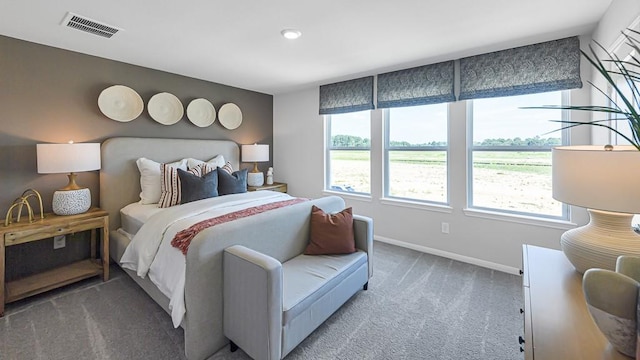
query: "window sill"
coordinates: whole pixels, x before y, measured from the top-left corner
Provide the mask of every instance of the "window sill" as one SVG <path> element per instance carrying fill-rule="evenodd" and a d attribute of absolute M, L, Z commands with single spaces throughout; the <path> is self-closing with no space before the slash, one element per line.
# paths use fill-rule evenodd
<path fill-rule="evenodd" d="M 360 194 L 356 194 L 348 192 L 339 191 L 323 190 L 323 194 L 326 195 L 334 195 L 342 197 L 349 199 L 361 201 L 369 202 L 373 201 L 370 195 Z"/>
<path fill-rule="evenodd" d="M 563 230 L 569 230 L 575 228 L 577 224 L 566 220 L 554 219 L 550 219 L 538 217 L 514 214 L 509 214 L 484 210 L 466 208 L 462 211 L 468 216 L 486 219 L 510 222 L 529 225 L 539 226 Z"/>
<path fill-rule="evenodd" d="M 453 209 L 447 205 L 441 205 L 407 200 L 403 200 L 392 198 L 380 198 L 380 204 L 402 207 L 431 211 L 445 213 L 452 213 Z"/>

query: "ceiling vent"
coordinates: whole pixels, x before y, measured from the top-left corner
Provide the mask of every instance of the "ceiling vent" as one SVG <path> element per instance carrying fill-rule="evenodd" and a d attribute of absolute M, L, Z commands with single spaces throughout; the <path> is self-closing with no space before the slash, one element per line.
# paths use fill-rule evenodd
<path fill-rule="evenodd" d="M 96 21 L 80 15 L 68 12 L 63 21 L 61 25 L 65 26 L 82 31 L 96 35 L 107 38 L 111 38 L 111 37 L 122 29 Z"/>

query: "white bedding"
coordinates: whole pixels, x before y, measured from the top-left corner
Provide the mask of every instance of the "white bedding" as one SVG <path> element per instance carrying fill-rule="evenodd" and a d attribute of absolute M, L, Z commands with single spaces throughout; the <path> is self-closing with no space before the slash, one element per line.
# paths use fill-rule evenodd
<path fill-rule="evenodd" d="M 136 272 L 138 276 L 143 277 L 148 276 L 158 289 L 170 299 L 169 306 L 174 327 L 178 327 L 181 323 L 186 310 L 184 296 L 186 261 L 186 256 L 170 244 L 175 235 L 180 231 L 194 224 L 204 220 L 247 208 L 285 200 L 293 198 L 285 193 L 267 191 L 257 191 L 240 194 L 228 195 L 206 199 L 164 209 L 152 215 L 148 219 L 135 235 L 125 251 L 120 261 L 123 267 Z"/>
<path fill-rule="evenodd" d="M 125 231 L 130 234 L 135 235 L 141 227 L 152 215 L 165 210 L 164 208 L 160 208 L 157 204 L 143 204 L 140 202 L 133 203 L 126 206 L 120 210 L 121 220 L 122 226 Z"/>

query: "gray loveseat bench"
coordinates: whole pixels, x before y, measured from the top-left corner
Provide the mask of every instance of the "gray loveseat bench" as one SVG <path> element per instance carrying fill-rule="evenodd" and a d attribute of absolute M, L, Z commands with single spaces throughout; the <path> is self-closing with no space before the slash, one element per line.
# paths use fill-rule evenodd
<path fill-rule="evenodd" d="M 354 215 L 354 230 L 357 252 L 343 255 L 308 255 L 300 254 L 282 262 L 270 256 L 241 245 L 232 246 L 225 249 L 223 261 L 224 291 L 224 319 L 223 323 L 225 336 L 231 341 L 231 350 L 235 351 L 239 347 L 254 359 L 282 359 L 349 299 L 361 289 L 366 290 L 372 271 L 371 259 L 372 255 L 373 227 L 372 220 L 365 217 Z"/>

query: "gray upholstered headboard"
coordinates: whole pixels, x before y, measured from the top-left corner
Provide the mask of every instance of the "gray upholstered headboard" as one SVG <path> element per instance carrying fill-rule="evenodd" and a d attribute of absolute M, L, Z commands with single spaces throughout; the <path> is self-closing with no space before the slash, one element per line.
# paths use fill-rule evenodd
<path fill-rule="evenodd" d="M 159 162 L 171 162 L 185 158 L 190 157 L 206 161 L 220 154 L 224 156 L 225 160 L 230 162 L 235 169 L 239 169 L 239 147 L 235 142 L 222 140 L 201 140 L 150 138 L 116 137 L 104 141 L 101 146 L 100 197 L 100 207 L 108 212 L 110 216 L 110 229 L 116 229 L 120 227 L 120 217 L 119 210 L 129 204 L 139 200 L 140 188 L 140 175 L 136 163 L 137 158 L 144 157 Z"/>

